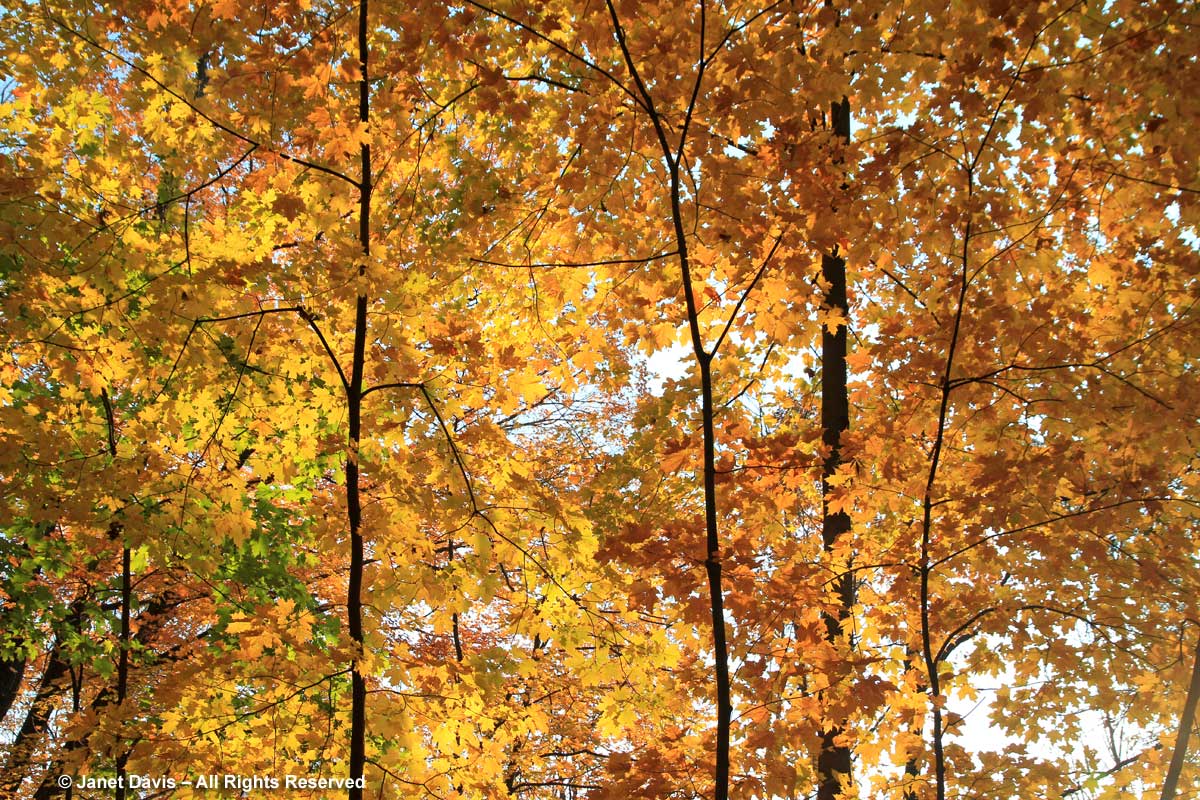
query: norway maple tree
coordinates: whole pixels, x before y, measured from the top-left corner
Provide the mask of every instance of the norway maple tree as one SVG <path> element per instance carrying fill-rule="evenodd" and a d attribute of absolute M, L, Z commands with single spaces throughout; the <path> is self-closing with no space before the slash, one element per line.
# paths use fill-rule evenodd
<path fill-rule="evenodd" d="M 0 188 L 0 375 L 0 691 L 4 791 L 17 797 L 257 794 L 292 776 L 309 796 L 479 798 L 1185 797 L 1200 773 L 1187 744 L 1200 694 L 1196 567 L 1197 159 L 1191 79 L 1200 76 L 1196 12 L 1187 3 L 865 4 L 572 3 L 46 2 L 5 7 Z"/>

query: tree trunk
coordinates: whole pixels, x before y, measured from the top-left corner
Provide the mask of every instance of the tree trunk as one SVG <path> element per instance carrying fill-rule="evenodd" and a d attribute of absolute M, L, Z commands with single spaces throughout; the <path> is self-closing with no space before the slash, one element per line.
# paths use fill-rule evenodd
<path fill-rule="evenodd" d="M 356 302 L 352 368 L 348 389 L 349 442 L 346 461 L 347 513 L 350 531 L 350 572 L 348 577 L 347 620 L 353 649 L 351 671 L 351 720 L 349 766 L 351 784 L 348 790 L 349 800 L 361 800 L 364 791 L 357 785 L 363 778 L 365 763 L 366 699 L 365 681 L 360 667 L 364 644 L 362 602 L 362 586 L 364 559 L 359 461 L 359 449 L 361 434 L 361 413 L 367 328 L 367 296 L 359 293 Z M 360 278 L 364 274 L 370 254 L 371 153 L 369 144 L 363 143 L 360 148 L 361 177 L 359 184 L 359 237 L 363 260 L 358 270 Z M 358 26 L 358 53 L 361 70 L 359 88 L 359 121 L 369 123 L 368 32 L 368 0 L 360 0 Z"/>
<path fill-rule="evenodd" d="M 0 779 L 0 796 L 15 797 L 24 779 L 34 771 L 32 767 L 39 741 L 47 729 L 55 698 L 59 690 L 59 681 L 68 673 L 68 664 L 62 656 L 60 644 L 56 641 L 47 657 L 46 666 L 32 704 L 19 731 L 9 749 L 10 758 L 5 765 L 4 774 Z"/>
<path fill-rule="evenodd" d="M 849 428 L 849 402 L 847 384 L 847 326 L 842 324 L 832 334 L 826 326 L 822 335 L 821 418 L 823 443 L 827 449 L 822 475 L 823 507 L 822 541 L 825 554 L 831 554 L 841 537 L 851 531 L 850 517 L 843 511 L 830 513 L 827 497 L 831 489 L 830 480 L 842 465 L 841 436 Z M 818 779 L 818 800 L 833 800 L 842 789 L 842 781 L 848 781 L 851 769 L 851 753 L 849 747 L 836 741 L 845 729 L 839 721 L 823 732 L 817 761 Z M 853 575 L 846 571 L 835 583 L 837 602 L 834 612 L 823 612 L 827 643 L 837 648 L 844 633 L 843 625 L 850 616 L 855 596 Z M 822 274 L 829 287 L 825 305 L 828 311 L 848 320 L 846 264 L 835 252 L 822 258 Z M 850 109 L 848 99 L 840 103 L 834 102 L 830 108 L 835 135 L 848 144 L 850 136 Z"/>
<path fill-rule="evenodd" d="M 4 719 L 19 693 L 22 680 L 25 670 L 26 663 L 23 657 L 14 657 L 10 659 L 0 659 L 0 722 Z"/>
<path fill-rule="evenodd" d="M 1181 775 L 1188 746 L 1188 742 L 1195 719 L 1197 704 L 1200 699 L 1200 640 L 1198 640 L 1194 656 L 1192 673 L 1183 711 L 1178 726 L 1176 740 L 1170 765 L 1162 787 L 1161 800 L 1172 800 L 1176 795 L 1179 779 Z"/>

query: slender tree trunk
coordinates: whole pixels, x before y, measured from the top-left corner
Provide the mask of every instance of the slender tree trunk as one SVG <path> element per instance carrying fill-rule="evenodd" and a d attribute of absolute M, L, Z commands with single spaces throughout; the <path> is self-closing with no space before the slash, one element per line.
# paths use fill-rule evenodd
<path fill-rule="evenodd" d="M 1175 798 L 1187 751 L 1189 738 L 1194 724 L 1197 705 L 1200 700 L 1200 640 L 1198 640 L 1194 656 L 1192 673 L 1183 711 L 1178 725 L 1177 734 L 1170 765 L 1162 787 L 1161 800 L 1171 800 Z"/>
<path fill-rule="evenodd" d="M 116 691 L 118 709 L 122 708 L 127 697 L 129 672 L 130 624 L 132 593 L 131 552 L 126 541 L 122 545 L 121 599 Z M 111 400 L 106 389 L 102 388 L 101 397 L 106 416 L 108 448 L 110 457 L 115 459 L 117 455 L 117 438 L 114 413 Z M 115 800 L 125 800 L 126 796 L 128 749 L 122 747 L 115 760 L 117 786 L 114 796 Z M 122 535 L 123 526 L 114 520 L 109 526 L 109 539 L 116 539 Z"/>
<path fill-rule="evenodd" d="M 732 698 L 723 596 L 722 567 L 715 484 L 715 411 L 711 365 L 721 342 L 721 337 L 707 350 L 701 332 L 699 310 L 692 282 L 687 227 L 684 216 L 682 172 L 687 139 L 687 125 L 680 131 L 677 146 L 668 141 L 667 128 L 637 67 L 627 44 L 626 35 L 612 0 L 606 0 L 615 35 L 625 62 L 658 140 L 670 180 L 669 199 L 680 274 L 693 353 L 700 373 L 702 398 L 703 476 L 705 515 L 705 567 L 709 592 L 712 627 L 715 689 L 717 712 L 713 800 L 728 800 L 730 781 Z M 693 98 L 698 96 L 705 67 L 703 60 L 698 68 Z M 700 43 L 703 51 L 703 24 Z"/>
<path fill-rule="evenodd" d="M 361 666 L 364 644 L 362 602 L 362 585 L 364 558 L 359 460 L 361 432 L 361 413 L 367 329 L 367 296 L 359 293 L 356 300 L 352 369 L 348 389 L 349 442 L 346 463 L 347 513 L 350 530 L 350 567 L 347 604 L 348 626 L 353 648 L 351 674 L 350 787 L 348 791 L 349 800 L 361 800 L 364 790 L 357 785 L 363 777 L 365 764 L 366 692 Z M 359 236 L 363 259 L 358 271 L 360 277 L 364 275 L 370 254 L 370 219 L 372 182 L 370 145 L 364 142 L 360 148 L 361 176 L 359 184 Z M 368 30 L 368 0 L 359 0 L 358 43 L 360 68 L 359 101 L 359 121 L 369 123 Z"/>
<path fill-rule="evenodd" d="M 123 708 L 127 696 L 128 684 L 130 640 L 130 609 L 132 597 L 131 566 L 131 551 L 127 544 L 122 548 L 121 611 L 119 650 L 117 670 L 117 704 L 119 710 Z M 126 796 L 128 749 L 122 745 L 116 759 L 116 768 L 118 784 L 115 794 L 115 800 L 125 800 Z"/>
<path fill-rule="evenodd" d="M 847 383 L 847 326 L 842 324 L 832 334 L 826 326 L 822 338 L 821 418 L 823 443 L 827 449 L 822 475 L 823 496 L 827 498 L 831 489 L 830 481 L 844 462 L 841 450 L 841 436 L 849 428 L 849 403 Z M 818 800 L 833 800 L 842 790 L 843 782 L 848 782 L 851 770 L 851 754 L 849 746 L 837 742 L 844 729 L 840 722 L 823 732 L 818 757 Z M 850 616 L 855 597 L 853 575 L 847 571 L 836 582 L 837 605 L 835 611 L 823 613 L 827 641 L 836 648 L 844 634 L 844 624 Z M 846 261 L 833 253 L 822 258 L 822 274 L 829 287 L 826 302 L 827 309 L 848 320 Z M 851 530 L 850 518 L 843 510 L 831 514 L 827 499 L 823 503 L 822 541 L 825 554 L 831 554 L 841 537 Z M 848 144 L 850 136 L 850 109 L 848 100 L 832 104 L 831 113 L 835 135 Z"/>
<path fill-rule="evenodd" d="M 936 800 L 946 800 L 946 768 L 944 748 L 943 698 L 939 673 L 940 662 L 932 644 L 932 619 L 930 581 L 933 571 L 931 555 L 934 494 L 946 434 L 952 389 L 951 376 L 961 333 L 965 302 L 969 285 L 969 251 L 972 234 L 972 223 L 968 220 L 964 229 L 961 274 L 956 310 L 941 383 L 940 400 L 936 433 L 930 459 L 930 466 L 923 498 L 919 569 L 920 587 L 921 641 L 932 708 L 933 728 L 932 732 L 933 772 Z M 972 178 L 968 173 L 969 187 Z"/>
<path fill-rule="evenodd" d="M 715 435 L 713 393 L 711 371 L 711 354 L 699 357 L 702 395 L 702 414 L 704 465 L 703 473 L 705 502 L 706 552 L 705 566 L 708 579 L 712 622 L 718 715 L 714 797 L 718 800 L 727 800 L 730 766 L 730 733 L 732 706 L 725 624 L 715 482 Z"/>

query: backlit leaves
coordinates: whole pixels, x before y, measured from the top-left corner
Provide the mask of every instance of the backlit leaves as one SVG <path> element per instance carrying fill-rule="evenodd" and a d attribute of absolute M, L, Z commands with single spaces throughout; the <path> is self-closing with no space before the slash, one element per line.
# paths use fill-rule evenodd
<path fill-rule="evenodd" d="M 712 366 L 715 479 L 732 669 L 734 796 L 769 798 L 811 794 L 820 734 L 836 726 L 854 753 L 858 797 L 935 797 L 933 709 L 943 715 L 947 794 L 1156 796 L 1183 696 L 1195 634 L 1196 163 L 1195 11 L 1183 3 L 928 5 L 580 3 L 369 5 L 370 122 L 360 121 L 356 7 L 304 0 L 285 3 L 20 3 L 0 16 L 6 62 L 0 93 L 0 545 L 0 657 L 25 664 L 5 769 L 31 797 L 46 775 L 112 772 L 119 754 L 139 773 L 345 775 L 352 664 L 367 677 L 367 785 L 391 797 L 708 797 L 713 733 L 698 364 L 663 369 L 664 353 L 721 342 Z M 851 420 L 838 468 L 821 488 L 820 339 L 848 330 Z M 356 651 L 347 628 L 346 461 L 358 467 L 362 494 L 364 649 Z M 357 297 L 366 297 L 360 442 L 348 445 Z M 831 641 L 822 617 L 836 609 L 835 582 L 850 571 L 858 589 L 847 635 Z M 828 305 L 820 259 L 836 250 L 849 270 L 849 313 Z M 360 241 L 362 145 L 373 154 L 368 259 Z M 121 552 L 132 553 L 131 640 L 121 644 Z M 826 552 L 819 535 L 822 512 L 848 514 L 852 531 Z M 845 95 L 854 111 L 851 144 L 835 139 L 828 108 Z M 129 666 L 127 702 L 114 702 L 122 646 Z M 17 736 L 33 707 L 50 710 L 37 732 Z M 1005 738 L 978 734 L 984 713 Z"/>

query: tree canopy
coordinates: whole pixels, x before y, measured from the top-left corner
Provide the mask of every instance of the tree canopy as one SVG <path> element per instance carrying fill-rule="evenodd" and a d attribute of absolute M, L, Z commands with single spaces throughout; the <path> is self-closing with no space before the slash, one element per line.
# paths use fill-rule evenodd
<path fill-rule="evenodd" d="M 280 788 L 309 797 L 612 799 L 1200 797 L 1200 760 L 1187 745 L 1200 692 L 1199 320 L 1200 226 L 1200 11 L 1188 2 L 605 2 L 9 1 L 0 12 L 0 701 L 0 788 L 16 797 L 235 796 Z"/>

